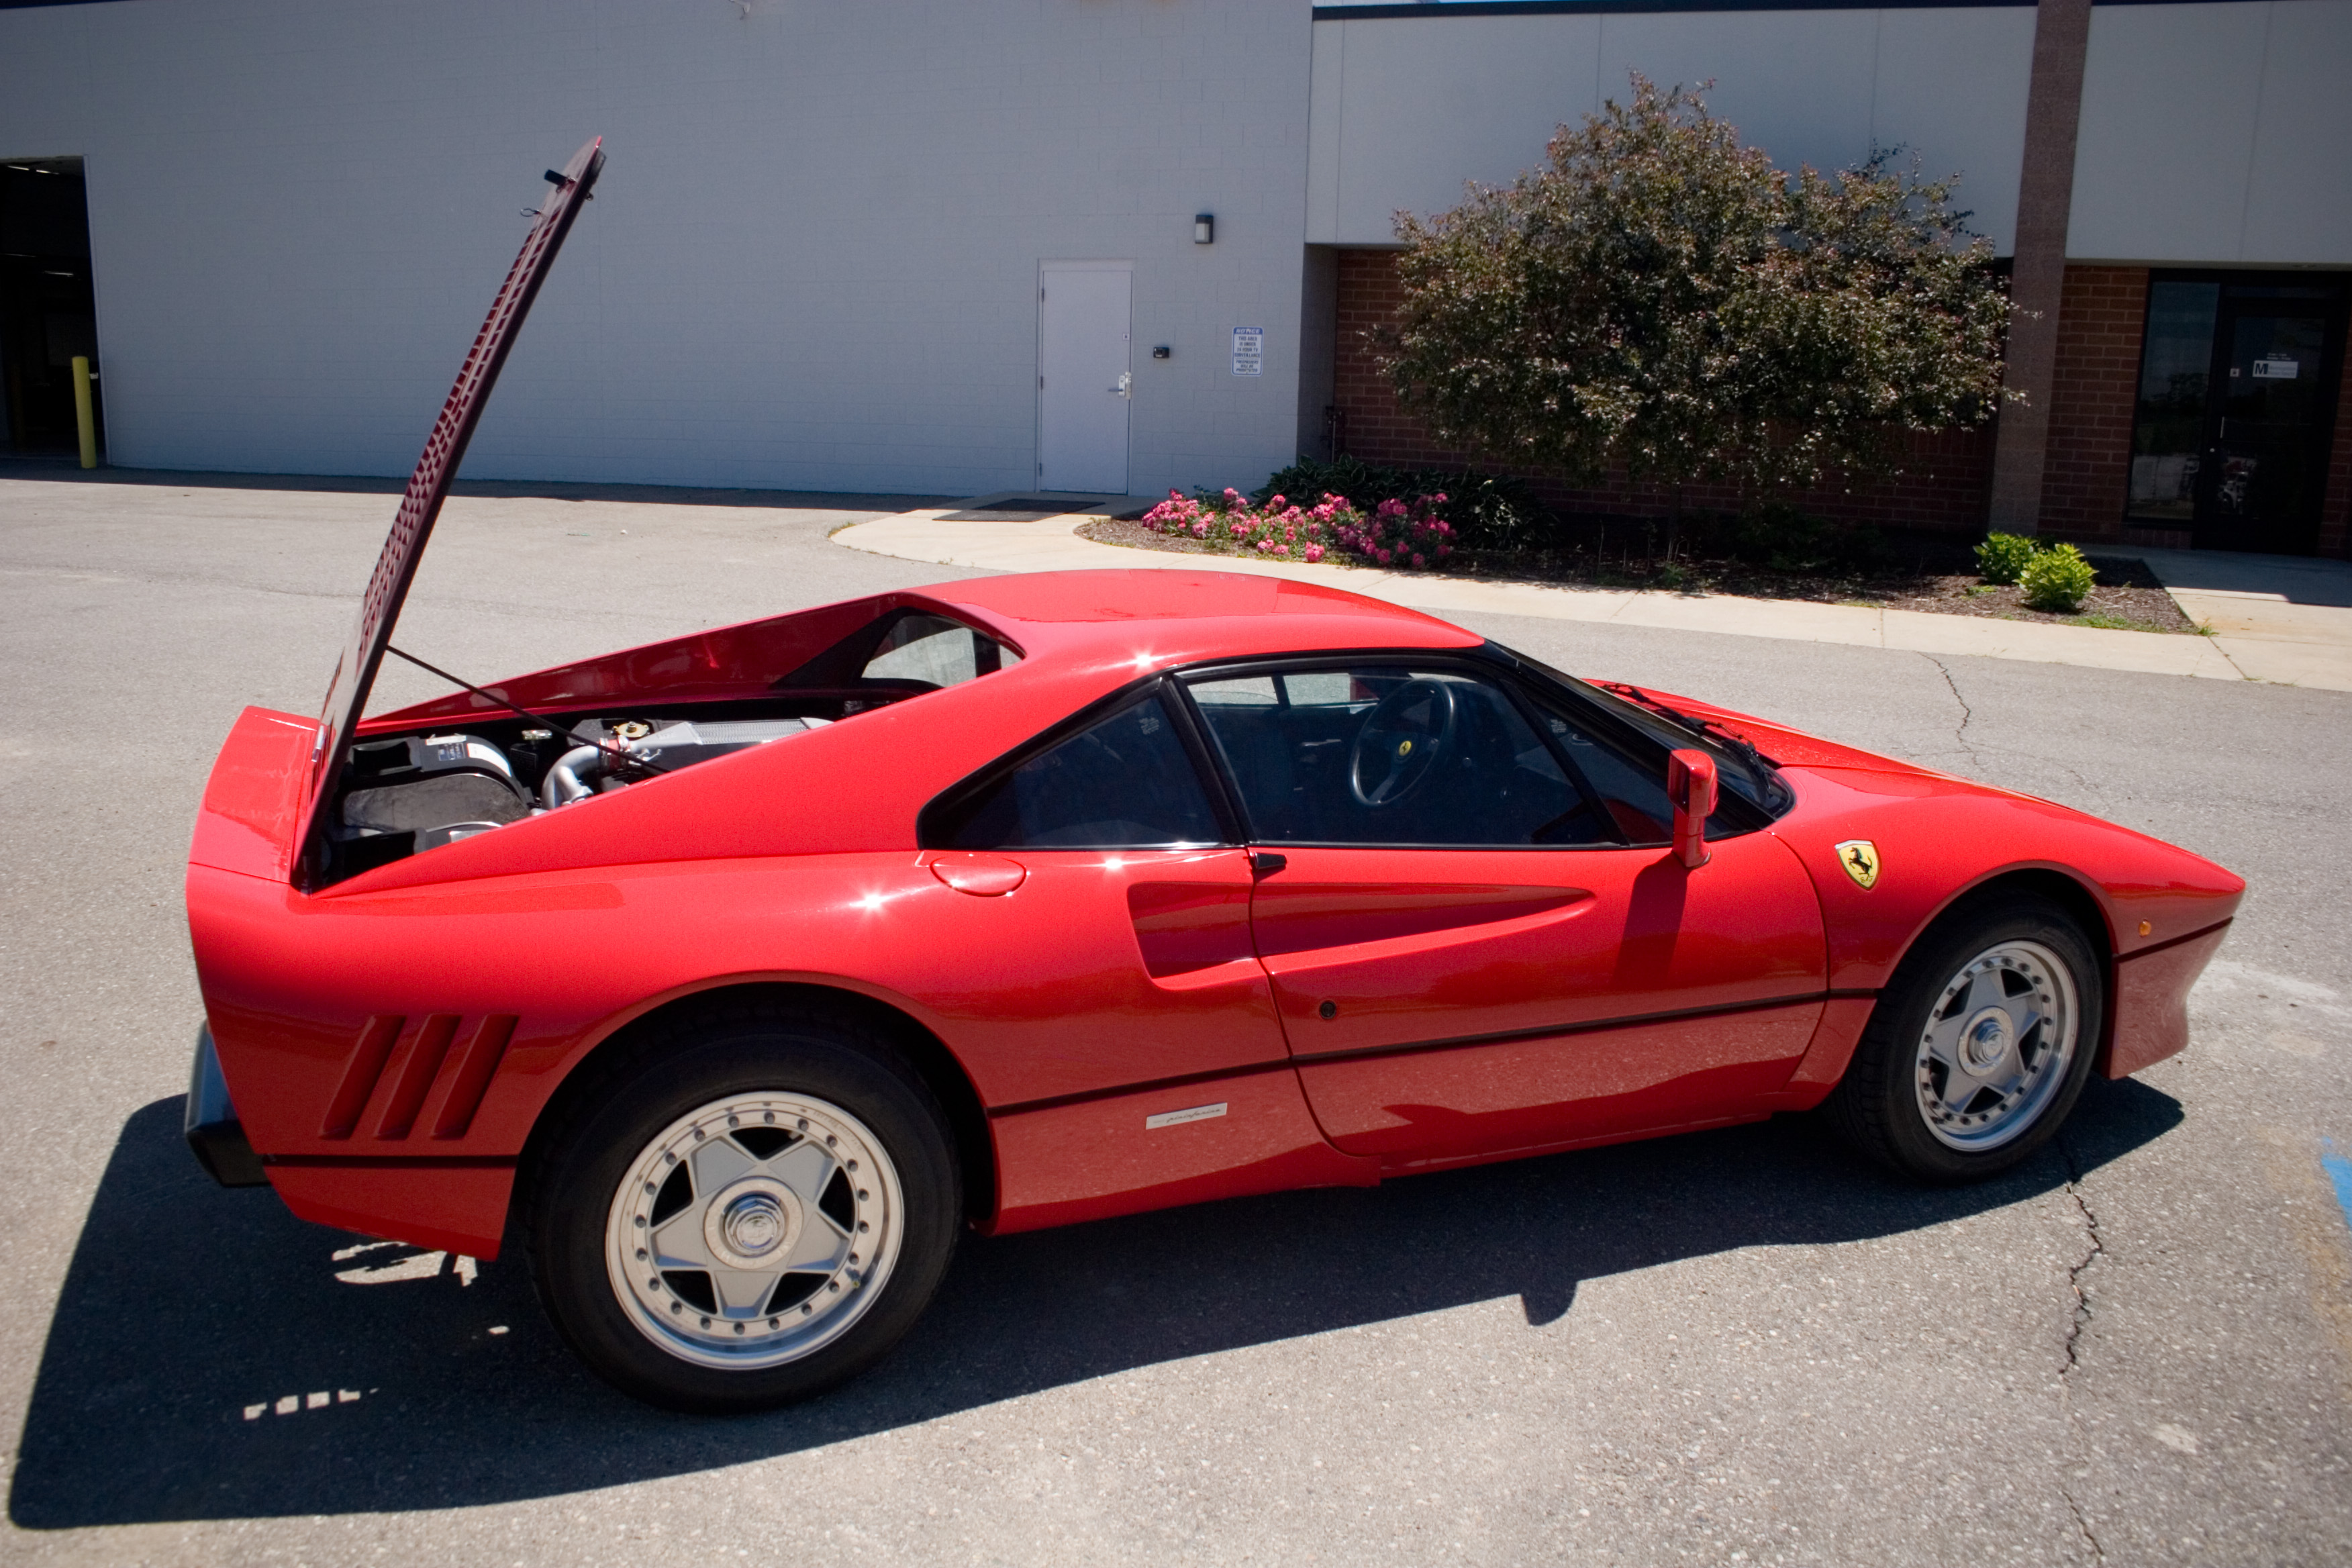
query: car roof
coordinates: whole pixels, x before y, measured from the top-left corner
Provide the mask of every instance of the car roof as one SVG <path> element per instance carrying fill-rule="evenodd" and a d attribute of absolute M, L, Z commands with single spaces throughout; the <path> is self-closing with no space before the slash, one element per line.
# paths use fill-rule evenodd
<path fill-rule="evenodd" d="M 1232 572 L 1150 568 L 1060 572 L 1011 575 L 931 585 L 916 593 L 989 625 L 1032 659 L 1110 656 L 1148 668 L 1222 657 L 1247 657 L 1280 651 L 1349 648 L 1457 648 L 1479 646 L 1482 638 L 1427 614 L 1318 583 Z"/>

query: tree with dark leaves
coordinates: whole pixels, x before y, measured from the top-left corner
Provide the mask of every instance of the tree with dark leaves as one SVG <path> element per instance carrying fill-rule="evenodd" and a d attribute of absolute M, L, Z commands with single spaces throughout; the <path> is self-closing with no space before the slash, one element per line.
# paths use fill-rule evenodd
<path fill-rule="evenodd" d="M 1633 98 L 1553 136 L 1547 164 L 1502 187 L 1473 187 L 1462 206 L 1427 221 L 1399 215 L 1403 305 L 1384 360 L 1402 398 L 1444 443 L 1593 485 L 1617 467 L 1636 482 L 1729 481 L 1751 507 L 1776 491 L 1890 470 L 1903 433 L 1983 423 L 1999 404 L 2006 298 L 1986 239 L 1970 235 L 1951 205 L 1952 184 L 1894 170 L 1885 153 L 1834 175 L 1779 170 L 1691 91 L 1664 91 L 1636 74 Z"/>

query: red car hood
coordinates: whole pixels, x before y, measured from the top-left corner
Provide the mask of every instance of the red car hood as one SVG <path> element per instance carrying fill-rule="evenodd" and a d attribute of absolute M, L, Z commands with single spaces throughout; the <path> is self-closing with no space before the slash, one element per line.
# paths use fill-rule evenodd
<path fill-rule="evenodd" d="M 2088 880 L 2118 957 L 2179 942 L 2232 918 L 2243 895 L 2243 879 L 2192 851 L 2063 805 L 1825 740 L 1703 700 L 1644 688 L 1643 696 L 1737 735 L 1790 776 L 1799 801 L 1773 827 L 1811 872 L 1832 926 L 1845 935 L 1845 963 L 1832 952 L 1832 985 L 1879 984 L 1902 946 L 1938 909 L 1994 875 L 2049 870 Z M 1843 873 L 1837 851 L 1855 839 L 1874 845 L 1886 868 L 1874 884 L 1859 887 Z"/>
<path fill-rule="evenodd" d="M 1895 759 L 1832 742 L 1696 698 L 1661 691 L 1654 688 L 1635 689 L 1612 682 L 1605 688 L 1638 702 L 1644 697 L 1691 717 L 1706 719 L 1753 745 L 1769 761 L 1784 769 L 1851 768 L 1950 776 Z"/>

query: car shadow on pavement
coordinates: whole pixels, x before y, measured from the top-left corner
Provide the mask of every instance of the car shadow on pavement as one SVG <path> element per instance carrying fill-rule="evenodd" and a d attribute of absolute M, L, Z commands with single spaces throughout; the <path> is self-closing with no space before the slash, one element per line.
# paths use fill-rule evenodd
<path fill-rule="evenodd" d="M 1846 1242 L 1915 1230 L 2034 1197 L 2158 1137 L 2182 1120 L 2178 1102 L 2142 1083 L 2094 1081 L 2062 1142 L 1998 1182 L 1966 1189 L 1923 1189 L 1880 1177 L 1798 1119 L 1395 1181 L 1378 1189 L 1281 1194 L 1003 1238 L 967 1237 L 938 1301 L 894 1356 L 862 1380 L 810 1405 L 756 1417 L 698 1420 L 650 1410 L 608 1390 L 572 1360 L 542 1318 L 519 1260 L 480 1266 L 297 1222 L 267 1190 L 221 1190 L 199 1172 L 180 1139 L 181 1100 L 158 1100 L 131 1116 L 109 1163 L 64 1282 L 19 1444 L 7 1511 L 22 1528 L 448 1508 L 555 1495 L 741 1463 L 856 1437 L 1136 1367 L 1517 1295 L 1531 1325 L 1568 1312 L 1580 1281 L 1741 1247 Z"/>

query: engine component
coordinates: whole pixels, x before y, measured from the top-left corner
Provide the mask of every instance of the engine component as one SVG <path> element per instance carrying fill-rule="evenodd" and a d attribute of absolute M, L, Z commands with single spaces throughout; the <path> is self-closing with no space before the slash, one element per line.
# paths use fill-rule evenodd
<path fill-rule="evenodd" d="M 529 812 L 529 797 L 505 753 L 495 744 L 479 737 L 455 734 L 396 739 L 354 745 L 348 775 L 354 785 L 341 798 L 340 816 L 341 827 L 360 837 L 414 832 L 419 850 L 465 836 L 461 829 L 481 830 L 520 819 Z"/>
<path fill-rule="evenodd" d="M 419 852 L 492 830 L 505 824 L 496 821 L 471 821 L 453 823 L 418 832 L 414 848 Z"/>
<path fill-rule="evenodd" d="M 628 763 L 613 755 L 615 750 L 648 764 L 643 773 L 668 772 L 826 725 L 832 721 L 812 717 L 740 721 L 676 721 L 656 729 L 641 721 L 628 721 L 612 726 L 603 744 L 583 744 L 566 752 L 549 771 L 541 784 L 540 798 L 550 809 L 583 799 L 593 793 L 624 787 L 632 773 Z"/>

